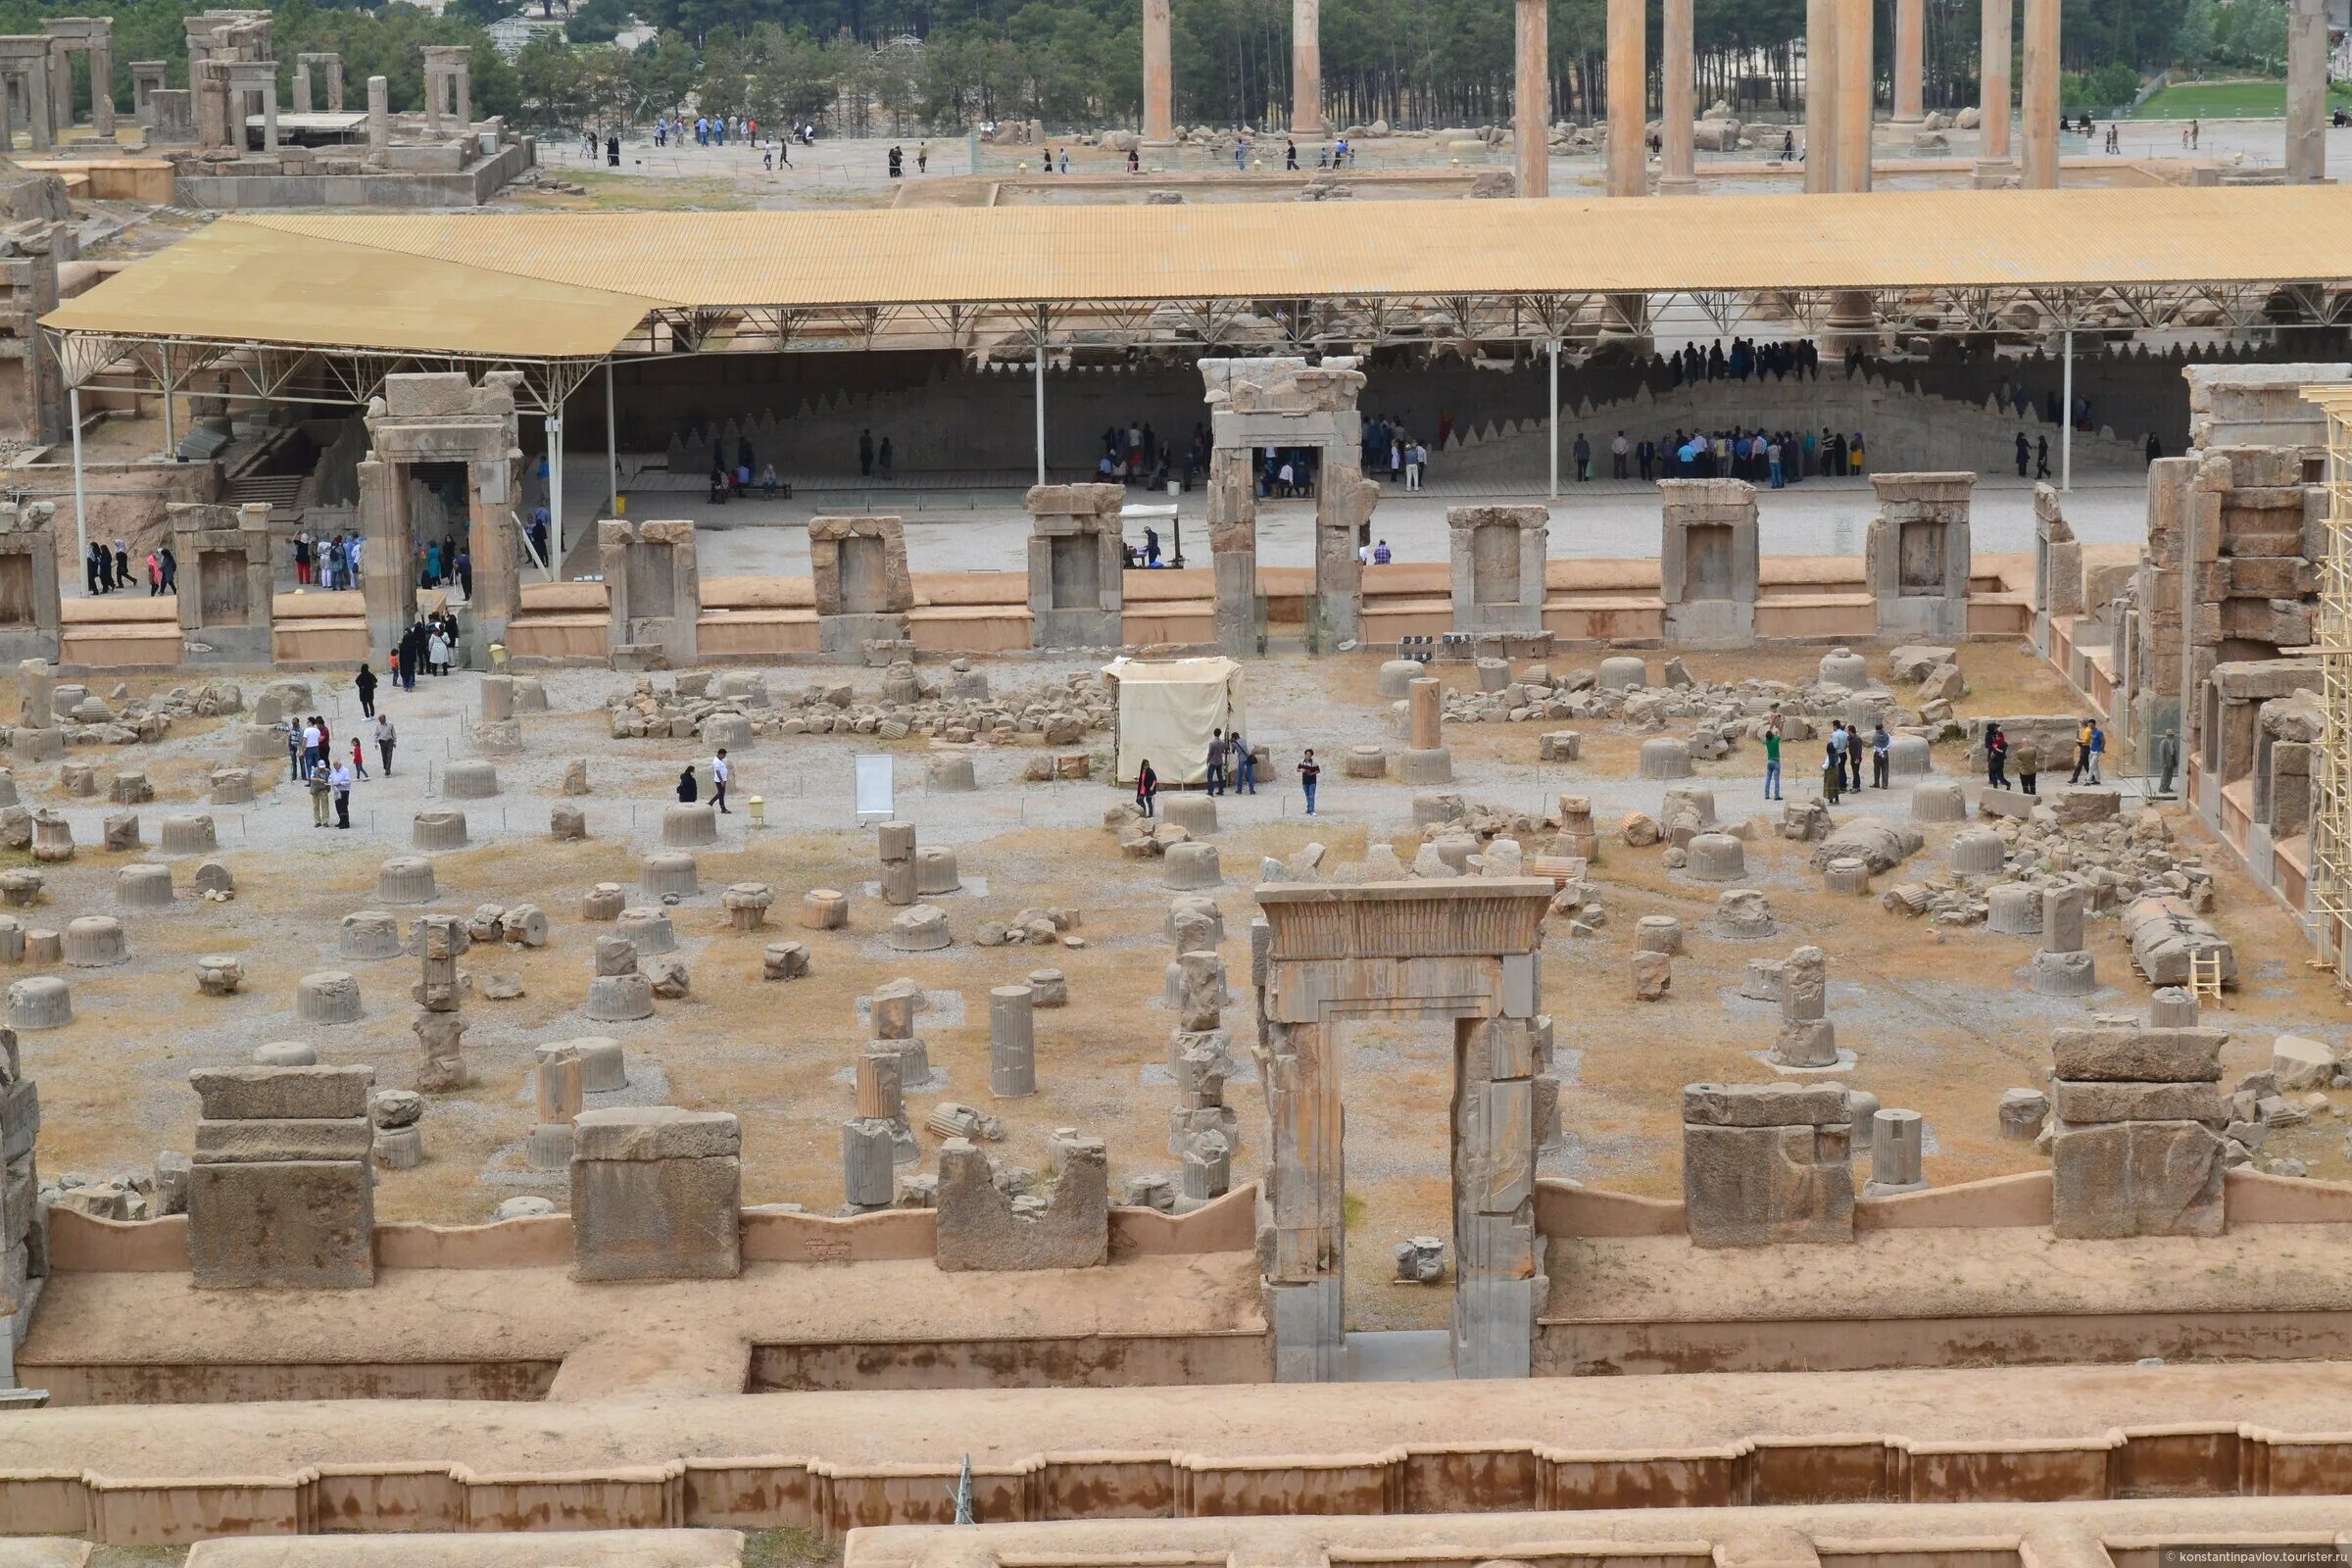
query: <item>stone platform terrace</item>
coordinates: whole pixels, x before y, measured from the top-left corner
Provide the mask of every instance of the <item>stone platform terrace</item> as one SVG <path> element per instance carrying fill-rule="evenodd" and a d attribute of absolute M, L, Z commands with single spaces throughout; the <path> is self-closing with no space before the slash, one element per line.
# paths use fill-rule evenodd
<path fill-rule="evenodd" d="M 844 1568 L 993 1568 L 999 1564 L 1049 1562 L 1096 1568 L 1185 1562 L 1321 1568 L 1350 1563 L 1440 1565 L 1507 1561 L 1639 1562 L 1684 1568 L 1725 1564 L 2027 1564 L 2089 1568 L 2173 1560 L 2162 1546 L 2251 1543 L 2307 1548 L 2317 1560 L 2335 1560 L 2352 1520 L 2352 1502 L 2338 1497 L 1912 1506 L 1857 1506 L 1577 1512 L 1503 1517 L 1464 1514 L 1416 1520 L 1243 1519 L 999 1526 L 980 1531 L 908 1528 L 858 1531 L 850 1539 Z"/>
<path fill-rule="evenodd" d="M 2340 1266 L 2352 1225 L 2239 1226 L 2219 1237 L 2058 1242 L 2045 1226 L 1860 1231 L 1849 1246 L 1702 1249 L 1681 1236 L 1550 1238 L 1550 1298 L 1540 1313 L 1536 1371 L 1548 1375 L 1926 1367 L 2223 1355 L 2263 1360 L 2329 1353 L 2352 1328 L 2352 1283 Z"/>
<path fill-rule="evenodd" d="M 574 1283 L 564 1268 L 383 1268 L 369 1291 L 197 1290 L 186 1272 L 60 1272 L 49 1281 L 42 1311 L 17 1360 L 22 1381 L 50 1389 L 54 1403 L 280 1398 L 326 1392 L 363 1397 L 569 1398 L 609 1392 L 734 1393 L 764 1387 L 825 1386 L 852 1373 L 885 1388 L 1006 1382 L 1232 1381 L 1271 1375 L 1253 1252 L 1134 1257 L 1111 1267 L 1036 1273 L 941 1272 L 928 1257 L 815 1265 L 747 1263 L 740 1278 L 615 1285 Z"/>
<path fill-rule="evenodd" d="M 1544 1507 L 1629 1508 L 1686 1530 L 1703 1507 L 1810 1503 L 2002 1501 L 2014 1518 L 2019 1503 L 2162 1494 L 2245 1500 L 2352 1491 L 2352 1365 L 2315 1362 L 2265 1366 L 2070 1367 L 1436 1384 L 1415 1387 L 1317 1386 L 618 1396 L 571 1402 L 352 1401 L 46 1410 L 0 1421 L 0 1516 L 21 1532 L 74 1533 L 116 1544 L 192 1540 L 226 1509 L 245 1509 L 246 1527 L 454 1530 L 793 1526 L 834 1534 L 858 1525 L 940 1521 L 961 1456 L 969 1453 L 981 1520 L 1188 1518 L 1250 1513 L 1389 1514 L 1498 1509 L 1479 1540 L 1528 1533 Z M 2352 1525 L 2352 1500 L 2327 1503 Z"/>

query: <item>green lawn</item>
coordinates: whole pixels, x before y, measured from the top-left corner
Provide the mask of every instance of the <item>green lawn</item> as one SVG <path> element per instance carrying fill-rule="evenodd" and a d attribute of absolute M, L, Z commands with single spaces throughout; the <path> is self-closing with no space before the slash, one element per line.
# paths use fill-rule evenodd
<path fill-rule="evenodd" d="M 2149 98 L 2135 113 L 2135 118 L 2168 120 L 2252 118 L 2283 118 L 2285 89 L 2283 80 L 2235 80 L 2186 83 L 2168 87 Z M 2352 106 L 2352 89 L 2341 83 L 2330 87 L 2330 101 L 2337 106 Z"/>

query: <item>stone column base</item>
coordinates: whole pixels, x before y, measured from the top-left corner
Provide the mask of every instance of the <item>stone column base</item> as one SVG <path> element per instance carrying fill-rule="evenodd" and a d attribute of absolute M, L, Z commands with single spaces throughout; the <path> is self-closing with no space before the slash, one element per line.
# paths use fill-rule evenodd
<path fill-rule="evenodd" d="M 1851 348 L 1873 349 L 1879 345 L 1880 329 L 1873 300 L 1868 293 L 1860 291 L 1841 291 L 1834 296 L 1822 335 L 1821 348 L 1825 355 L 1841 355 Z"/>
<path fill-rule="evenodd" d="M 1429 749 L 1409 749 L 1397 755 L 1398 781 L 1411 785 L 1425 785 L 1448 783 L 1453 780 L 1449 748 L 1438 747 Z"/>
<path fill-rule="evenodd" d="M 2031 968 L 2033 990 L 2039 995 L 2055 997 L 2071 997 L 2090 995 L 2098 989 L 2092 956 L 2087 951 L 2058 953 L 2044 950 L 2034 954 Z"/>
<path fill-rule="evenodd" d="M 1659 196 L 1678 197 L 1699 195 L 1699 183 L 1694 175 L 1661 174 L 1656 181 L 1654 193 Z"/>
<path fill-rule="evenodd" d="M 1973 186 L 1978 189 L 1999 189 L 2008 187 L 2016 181 L 2019 168 L 2013 159 L 1980 159 L 1975 163 Z"/>

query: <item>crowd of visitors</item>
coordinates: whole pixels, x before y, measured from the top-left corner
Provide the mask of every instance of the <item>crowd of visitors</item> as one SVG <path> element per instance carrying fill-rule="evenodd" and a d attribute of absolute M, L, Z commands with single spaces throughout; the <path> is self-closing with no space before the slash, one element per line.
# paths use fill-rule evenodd
<path fill-rule="evenodd" d="M 356 533 L 346 536 L 340 532 L 325 540 L 318 540 L 305 528 L 296 534 L 291 545 L 292 564 L 297 585 L 338 591 L 358 589 L 362 579 L 363 538 Z"/>
<path fill-rule="evenodd" d="M 111 549 L 102 541 L 90 542 L 83 559 L 86 591 L 93 596 L 134 587 L 127 540 L 118 538 Z M 168 540 L 147 554 L 145 564 L 151 596 L 176 592 L 176 558 Z"/>

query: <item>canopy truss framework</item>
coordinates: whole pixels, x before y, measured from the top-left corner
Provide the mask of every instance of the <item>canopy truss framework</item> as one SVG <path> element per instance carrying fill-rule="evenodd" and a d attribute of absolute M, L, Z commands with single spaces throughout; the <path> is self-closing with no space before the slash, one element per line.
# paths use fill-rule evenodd
<path fill-rule="evenodd" d="M 418 371 L 518 372 L 526 414 L 554 415 L 600 366 L 687 355 L 867 352 L 922 347 L 1033 359 L 1043 331 L 1046 352 L 1056 359 L 1140 352 L 1351 354 L 1401 346 L 1473 353 L 1559 345 L 1570 364 L 1595 350 L 1619 323 L 1620 293 L 1581 292 L 1088 302 L 982 302 L 801 310 L 770 306 L 656 308 L 609 355 L 549 357 L 451 354 L 55 328 L 49 332 L 68 386 L 105 385 L 157 394 L 201 393 L 252 401 L 367 404 L 389 374 Z M 1879 318 L 1900 329 L 1969 337 L 2193 329 L 2240 331 L 2338 327 L 2352 323 L 2352 286 L 2330 279 L 2264 284 L 1842 290 L 1698 291 L 1646 296 L 1648 327 L 1662 337 L 1819 332 L 1834 305 L 1865 295 Z"/>

